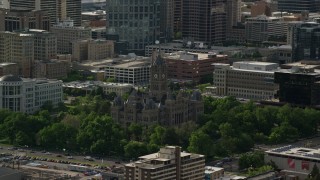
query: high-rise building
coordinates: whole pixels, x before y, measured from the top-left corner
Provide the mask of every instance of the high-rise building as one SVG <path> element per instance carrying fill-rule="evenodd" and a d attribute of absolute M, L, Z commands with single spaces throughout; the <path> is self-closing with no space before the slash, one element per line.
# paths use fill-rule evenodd
<path fill-rule="evenodd" d="M 237 26 L 237 23 L 241 21 L 241 0 L 227 0 L 226 3 L 226 11 L 227 21 L 227 31 L 230 28 L 234 27 L 232 26 Z"/>
<path fill-rule="evenodd" d="M 106 11 L 107 15 L 107 23 L 108 21 L 107 29 L 108 33 L 116 34 L 119 35 L 120 41 L 127 41 L 129 44 L 129 50 L 142 54 L 144 53 L 144 49 L 146 45 L 154 44 L 155 40 L 159 40 L 160 26 L 160 0 L 129 1 L 109 0 L 107 2 L 107 7 Z"/>
<path fill-rule="evenodd" d="M 174 21 L 174 0 L 161 0 L 160 3 L 160 38 L 162 38 L 166 41 L 170 41 L 173 37 L 174 35 L 173 31 Z"/>
<path fill-rule="evenodd" d="M 278 9 L 279 11 L 294 12 L 299 13 L 305 11 L 313 12 L 317 12 L 320 11 L 320 0 L 278 0 Z"/>
<path fill-rule="evenodd" d="M 297 26 L 293 26 L 292 33 L 292 40 L 291 38 L 292 46 L 292 55 L 293 61 L 296 61 L 310 59 L 314 60 L 320 58 L 320 24 L 311 22 L 313 23 L 300 23 L 295 25 Z"/>
<path fill-rule="evenodd" d="M 29 29 L 38 29 L 49 30 L 50 26 L 50 18 L 47 12 L 39 10 L 33 10 L 22 8 L 18 9 L 0 9 L 0 31 L 13 31 Z"/>
<path fill-rule="evenodd" d="M 59 19 L 64 20 L 68 18 L 70 18 L 75 21 L 74 22 L 75 26 L 81 26 L 81 0 L 11 0 L 10 3 L 10 9 L 21 8 L 25 8 L 33 10 L 40 10 L 47 11 L 47 12 L 50 17 L 50 19 L 51 25 L 56 24 L 57 20 Z"/>
<path fill-rule="evenodd" d="M 175 34 L 179 32 L 181 32 L 182 28 L 182 4 L 183 0 L 174 0 L 174 4 L 173 5 L 174 9 L 173 18 L 174 23 L 173 30 Z"/>
<path fill-rule="evenodd" d="M 34 38 L 32 34 L 22 33 L 16 33 L 4 31 L 0 31 L 0 62 L 11 62 L 19 64 L 19 75 L 23 76 L 24 77 L 31 77 L 31 70 L 34 59 Z"/>
<path fill-rule="evenodd" d="M 66 20 L 62 22 L 60 22 L 52 27 L 51 30 L 57 37 L 57 52 L 60 54 L 72 54 L 72 43 L 74 40 L 85 39 L 90 39 L 91 37 L 91 29 L 89 28 L 81 27 L 77 27 L 73 26 L 73 21 L 71 20 Z"/>
<path fill-rule="evenodd" d="M 182 2 L 182 37 L 192 39 L 196 41 L 202 41 L 214 45 L 220 44 L 224 42 L 226 38 L 226 20 L 227 16 L 226 9 L 226 0 L 187 0 Z"/>
<path fill-rule="evenodd" d="M 139 157 L 139 160 L 125 165 L 125 179 L 136 179 L 140 180 L 149 179 L 182 179 L 203 180 L 205 176 L 205 162 L 204 155 L 182 152 L 180 147 L 171 146 L 167 146 L 160 149 L 158 153 L 151 154 Z"/>

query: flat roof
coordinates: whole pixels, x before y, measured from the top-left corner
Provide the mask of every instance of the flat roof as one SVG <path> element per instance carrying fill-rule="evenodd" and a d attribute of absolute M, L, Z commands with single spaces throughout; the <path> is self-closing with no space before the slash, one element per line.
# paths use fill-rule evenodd
<path fill-rule="evenodd" d="M 320 149 L 315 149 L 302 147 L 298 147 L 293 145 L 287 145 L 289 146 L 285 146 L 269 150 L 270 151 L 266 151 L 267 154 L 281 155 L 291 157 L 300 157 L 305 159 L 316 160 L 320 160 Z"/>

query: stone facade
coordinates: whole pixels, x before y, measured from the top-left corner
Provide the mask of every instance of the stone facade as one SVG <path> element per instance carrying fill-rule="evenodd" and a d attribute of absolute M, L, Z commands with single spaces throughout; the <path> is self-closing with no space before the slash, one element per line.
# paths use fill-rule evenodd
<path fill-rule="evenodd" d="M 158 124 L 169 126 L 176 126 L 189 121 L 196 121 L 199 115 L 203 114 L 204 108 L 201 95 L 199 92 L 195 91 L 191 95 L 181 90 L 175 97 L 168 88 L 167 75 L 167 66 L 164 59 L 158 54 L 154 54 L 152 58 L 152 64 L 150 70 L 150 89 L 149 93 L 144 93 L 134 90 L 130 95 L 126 101 L 123 101 L 121 97 L 115 98 L 111 110 L 111 114 L 114 120 L 122 125 L 127 126 L 131 123 L 138 123 L 147 126 Z"/>

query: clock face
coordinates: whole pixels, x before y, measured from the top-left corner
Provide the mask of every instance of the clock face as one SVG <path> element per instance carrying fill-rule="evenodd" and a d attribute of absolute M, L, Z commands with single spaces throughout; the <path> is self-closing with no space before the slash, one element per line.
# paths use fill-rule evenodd
<path fill-rule="evenodd" d="M 162 78 L 164 79 L 165 78 L 165 74 L 162 74 Z"/>
<path fill-rule="evenodd" d="M 154 78 L 157 78 L 159 76 L 156 74 L 154 74 Z"/>

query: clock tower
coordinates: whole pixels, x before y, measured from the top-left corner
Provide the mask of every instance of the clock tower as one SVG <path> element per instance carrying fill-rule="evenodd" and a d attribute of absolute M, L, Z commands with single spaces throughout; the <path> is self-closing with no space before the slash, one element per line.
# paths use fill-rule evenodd
<path fill-rule="evenodd" d="M 165 98 L 168 90 L 167 79 L 167 67 L 165 61 L 161 55 L 160 52 L 154 52 L 152 56 L 152 62 L 150 70 L 150 93 L 153 98 L 154 98 L 159 102 Z"/>

